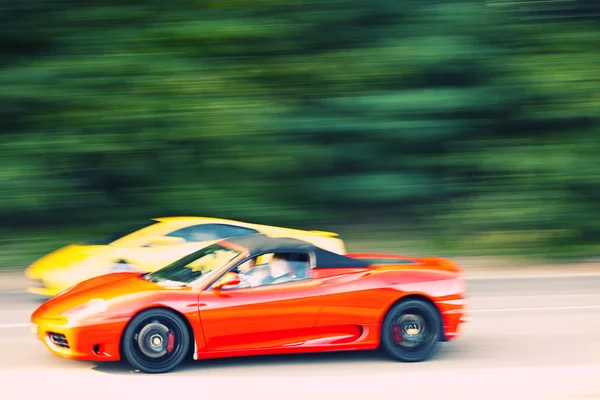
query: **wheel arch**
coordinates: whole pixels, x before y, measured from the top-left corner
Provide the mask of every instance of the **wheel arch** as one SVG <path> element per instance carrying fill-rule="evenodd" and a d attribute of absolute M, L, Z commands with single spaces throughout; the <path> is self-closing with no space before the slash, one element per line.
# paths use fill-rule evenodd
<path fill-rule="evenodd" d="M 179 316 L 183 320 L 188 332 L 191 341 L 186 358 L 187 359 L 195 355 L 197 346 L 196 337 L 195 333 L 193 329 L 190 321 L 184 314 L 173 308 L 163 305 L 153 305 L 140 309 L 133 313 L 124 327 L 121 333 L 119 341 L 119 346 L 120 358 L 123 353 L 123 341 L 125 334 L 125 332 L 135 317 L 143 312 L 151 310 L 166 310 L 174 313 Z"/>
<path fill-rule="evenodd" d="M 426 295 L 421 293 L 409 293 L 399 297 L 387 307 L 380 317 L 380 323 L 382 323 L 388 313 L 392 308 L 398 304 L 408 301 L 413 300 L 418 300 L 423 301 L 433 306 L 437 313 L 440 319 L 440 341 L 448 341 L 448 337 L 447 339 L 444 328 L 444 320 L 440 309 L 437 305 L 433 299 Z"/>

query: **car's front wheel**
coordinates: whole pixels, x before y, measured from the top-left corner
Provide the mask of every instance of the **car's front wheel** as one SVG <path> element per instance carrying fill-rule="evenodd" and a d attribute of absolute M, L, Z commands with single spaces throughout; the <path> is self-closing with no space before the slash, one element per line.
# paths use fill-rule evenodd
<path fill-rule="evenodd" d="M 414 362 L 423 361 L 431 357 L 439 349 L 440 341 L 440 334 L 442 327 L 442 320 L 435 306 L 426 301 L 418 299 L 410 299 L 396 304 L 389 310 L 384 319 L 381 332 L 381 345 L 386 354 L 397 361 Z"/>
<path fill-rule="evenodd" d="M 177 367 L 186 357 L 190 344 L 190 335 L 183 319 L 175 312 L 165 309 L 150 309 L 142 312 L 134 317 L 128 325 L 124 333 L 122 343 L 122 352 L 125 358 L 134 368 L 147 373 L 165 373 Z"/>

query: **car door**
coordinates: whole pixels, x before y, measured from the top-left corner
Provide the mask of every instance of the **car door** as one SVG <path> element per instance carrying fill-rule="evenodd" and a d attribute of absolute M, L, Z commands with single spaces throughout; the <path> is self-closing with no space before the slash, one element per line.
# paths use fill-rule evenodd
<path fill-rule="evenodd" d="M 309 275 L 305 278 L 291 282 L 272 284 L 250 288 L 238 288 L 218 290 L 209 289 L 200 293 L 198 308 L 205 339 L 209 351 L 231 351 L 249 349 L 269 348 L 299 344 L 313 338 L 315 325 L 320 308 L 320 284 Z"/>

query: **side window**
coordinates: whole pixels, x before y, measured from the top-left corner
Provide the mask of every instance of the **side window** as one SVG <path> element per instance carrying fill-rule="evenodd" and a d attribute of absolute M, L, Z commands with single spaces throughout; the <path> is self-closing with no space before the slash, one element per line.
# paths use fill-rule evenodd
<path fill-rule="evenodd" d="M 179 237 L 184 239 L 188 242 L 200 242 L 207 241 L 218 240 L 219 238 L 214 230 L 211 225 L 207 224 L 201 224 L 180 229 L 169 234 L 166 236 L 175 237 Z"/>
<path fill-rule="evenodd" d="M 220 239 L 223 239 L 231 237 L 236 237 L 250 235 L 260 233 L 253 229 L 235 226 L 222 224 L 214 224 L 213 227 L 216 233 Z"/>
<path fill-rule="evenodd" d="M 169 234 L 167 236 L 184 238 L 188 242 L 200 242 L 224 239 L 230 237 L 250 235 L 258 233 L 256 230 L 223 224 L 200 224 L 180 229 Z"/>
<path fill-rule="evenodd" d="M 226 287 L 226 289 L 245 288 L 257 287 L 304 280 L 310 278 L 310 257 L 308 253 L 286 252 L 274 253 L 264 254 L 250 258 L 231 271 L 240 274 L 241 282 L 239 285 Z"/>

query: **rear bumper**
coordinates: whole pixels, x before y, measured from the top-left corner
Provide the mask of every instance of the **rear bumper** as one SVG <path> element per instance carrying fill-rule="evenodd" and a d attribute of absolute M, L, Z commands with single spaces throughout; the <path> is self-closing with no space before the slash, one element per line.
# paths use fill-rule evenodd
<path fill-rule="evenodd" d="M 120 361 L 120 338 L 125 322 L 80 326 L 72 325 L 69 321 L 60 319 L 51 319 L 33 318 L 31 322 L 31 333 L 40 340 L 51 353 L 59 357 L 76 360 L 97 361 Z"/>
<path fill-rule="evenodd" d="M 467 310 L 467 298 L 456 298 L 451 300 L 441 301 L 438 304 L 442 318 L 444 335 L 443 340 L 446 341 L 452 340 L 458 338 L 461 334 L 461 324 L 470 322 Z"/>

